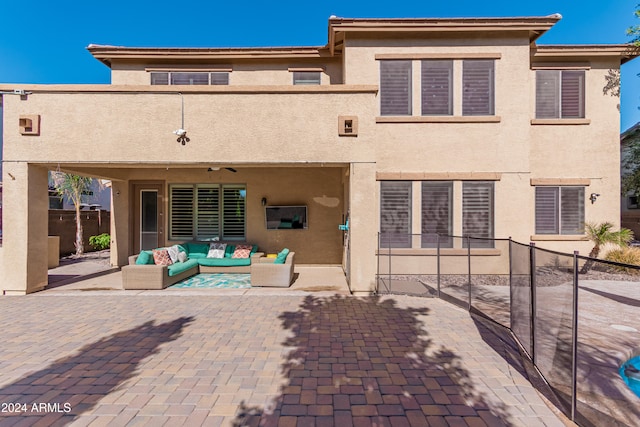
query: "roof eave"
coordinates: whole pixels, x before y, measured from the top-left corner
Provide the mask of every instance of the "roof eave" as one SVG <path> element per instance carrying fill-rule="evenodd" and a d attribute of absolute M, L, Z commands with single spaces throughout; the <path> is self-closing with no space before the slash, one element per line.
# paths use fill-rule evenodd
<path fill-rule="evenodd" d="M 639 56 L 640 56 L 640 47 L 633 44 L 585 44 L 583 45 L 537 45 L 532 50 L 532 57 L 541 59 L 552 58 L 571 58 L 616 57 L 620 59 L 621 64 L 623 64 Z"/>

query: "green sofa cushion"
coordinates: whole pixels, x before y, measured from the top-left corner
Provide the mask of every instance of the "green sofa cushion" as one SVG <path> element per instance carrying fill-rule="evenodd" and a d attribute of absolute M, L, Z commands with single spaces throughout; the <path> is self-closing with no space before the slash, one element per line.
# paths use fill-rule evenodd
<path fill-rule="evenodd" d="M 141 251 L 136 260 L 135 264 L 138 265 L 143 265 L 154 264 L 154 259 L 152 253 L 152 251 L 150 251 L 144 250 L 146 251 Z"/>
<path fill-rule="evenodd" d="M 200 265 L 210 267 L 218 267 L 241 266 L 247 266 L 251 265 L 251 258 L 209 258 L 203 257 L 205 258 L 201 258 L 193 259 Z"/>
<path fill-rule="evenodd" d="M 189 258 L 197 258 L 198 254 L 206 257 L 209 250 L 209 244 L 205 243 L 195 243 L 189 242 L 181 246 L 185 248 Z"/>
<path fill-rule="evenodd" d="M 178 262 L 168 266 L 168 275 L 171 277 L 179 274 L 187 270 L 198 266 L 198 260 L 188 260 L 184 262 Z"/>
<path fill-rule="evenodd" d="M 288 248 L 284 248 L 281 252 L 279 252 L 274 262 L 274 264 L 284 264 L 286 261 L 286 259 L 290 251 Z"/>

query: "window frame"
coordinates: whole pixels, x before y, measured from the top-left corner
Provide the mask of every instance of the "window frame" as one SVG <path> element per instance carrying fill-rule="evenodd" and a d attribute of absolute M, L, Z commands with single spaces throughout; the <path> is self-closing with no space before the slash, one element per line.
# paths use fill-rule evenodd
<path fill-rule="evenodd" d="M 410 248 L 412 243 L 412 210 L 413 204 L 412 181 L 397 181 L 390 180 L 386 181 L 380 181 L 380 198 L 379 213 L 380 247 L 389 248 Z M 401 228 L 406 228 L 406 233 L 401 231 L 387 231 L 386 226 Z M 397 217 L 390 221 L 385 220 L 388 213 Z M 401 198 L 406 195 L 404 206 L 400 204 L 403 202 Z M 402 214 L 406 214 L 406 218 L 400 218 Z M 385 196 L 390 196 L 390 199 L 385 200 Z M 397 194 L 391 194 L 396 190 Z M 396 209 L 396 207 L 402 208 L 402 210 Z"/>
<path fill-rule="evenodd" d="M 156 86 L 162 86 L 169 85 L 167 86 L 180 85 L 212 86 L 219 85 L 229 85 L 229 81 L 230 73 L 227 71 L 150 71 L 150 84 Z M 174 83 L 174 77 L 182 74 L 187 75 L 207 75 L 207 83 Z M 153 80 L 161 77 L 163 77 L 160 84 Z M 218 78 L 223 75 L 226 75 L 226 79 L 222 79 L 223 83 Z M 216 77 L 214 80 L 214 74 Z"/>
<path fill-rule="evenodd" d="M 452 59 L 424 59 L 420 61 L 421 63 L 421 71 L 420 75 L 421 87 L 421 116 L 453 116 L 454 67 Z M 444 84 L 444 79 L 442 74 L 435 73 L 431 76 L 427 76 L 428 72 L 435 70 L 446 70 L 446 87 L 442 92 L 446 91 L 446 107 L 439 111 L 429 110 L 435 105 L 442 103 L 443 97 L 439 94 L 438 87 Z M 436 101 L 435 103 L 429 102 L 429 94 L 432 93 L 432 99 Z"/>
<path fill-rule="evenodd" d="M 472 248 L 493 248 L 495 239 L 495 182 L 491 181 L 462 181 L 462 234 L 466 237 L 474 237 L 478 238 L 469 240 L 465 238 L 463 242 L 463 247 L 468 248 L 467 240 Z M 469 229 L 471 222 L 468 216 L 472 213 L 479 211 L 477 201 L 474 208 L 471 200 L 465 196 L 469 193 L 465 192 L 474 188 L 483 189 L 481 188 L 489 189 L 489 196 L 486 205 L 487 210 L 486 214 L 488 219 L 487 230 L 486 235 L 470 234 Z M 486 213 L 480 212 L 481 215 Z"/>
<path fill-rule="evenodd" d="M 293 85 L 321 85 L 322 81 L 322 76 L 320 71 L 298 71 L 294 70 L 292 73 L 292 77 Z M 311 75 L 314 75 L 315 78 L 310 78 Z"/>
<path fill-rule="evenodd" d="M 381 116 L 413 116 L 413 90 L 412 86 L 413 64 L 413 60 L 393 60 L 381 60 L 379 67 L 379 80 L 380 110 Z M 388 97 L 400 96 L 402 102 L 394 102 Z M 398 81 L 399 77 L 402 73 L 406 73 L 406 82 Z M 384 75 L 385 72 L 390 73 L 396 73 L 398 76 L 388 75 Z M 392 64 L 398 67 L 393 69 Z M 400 67 L 403 64 L 405 68 Z M 398 90 L 405 93 L 399 93 Z"/>
<path fill-rule="evenodd" d="M 242 241 L 246 240 L 247 213 L 246 208 L 246 184 L 177 183 L 169 184 L 169 215 L 168 220 L 169 240 L 186 240 L 184 239 L 207 241 L 217 237 L 223 240 L 232 241 Z M 214 211 L 211 206 L 201 216 L 198 209 L 201 202 L 199 193 L 200 189 L 217 189 L 217 198 Z M 180 208 L 176 206 L 174 189 L 191 189 L 190 201 L 187 196 L 183 196 L 182 209 L 189 209 L 187 204 L 191 204 L 190 210 L 182 219 L 176 216 L 176 209 Z M 230 208 L 225 204 L 234 202 L 226 199 L 225 192 L 232 192 L 237 190 L 239 198 L 234 201 L 242 200 L 241 212 L 242 218 L 234 223 L 229 217 L 233 213 L 238 213 L 239 205 Z M 176 224 L 179 220 L 186 224 L 182 226 L 186 232 L 190 229 L 190 233 L 176 231 Z M 206 229 L 214 230 L 206 235 L 199 232 Z M 218 224 L 211 224 L 212 219 L 217 219 Z M 204 222 L 210 223 L 205 227 Z"/>
<path fill-rule="evenodd" d="M 453 191 L 453 181 L 421 181 L 421 248 L 453 248 L 453 215 L 453 204 L 454 200 Z M 424 223 L 429 220 L 434 209 L 442 211 L 442 206 L 435 205 L 431 205 L 426 206 L 428 199 L 425 195 L 427 189 L 437 189 L 441 191 L 446 191 L 447 218 L 446 233 L 444 233 L 447 237 L 440 237 L 435 239 L 429 234 L 439 234 L 440 223 L 435 224 L 435 229 L 433 233 L 429 233 L 429 226 Z"/>
<path fill-rule="evenodd" d="M 476 116 L 495 116 L 496 81 L 495 64 L 495 59 L 462 59 L 462 106 L 461 113 L 463 117 Z M 488 75 L 480 77 L 487 79 L 486 84 L 487 89 L 486 100 L 487 105 L 483 106 L 484 110 L 479 110 L 475 104 L 478 100 L 485 96 L 481 80 L 474 81 L 472 72 L 488 71 Z M 491 64 L 491 67 L 484 70 L 474 67 L 483 64 Z"/>
<path fill-rule="evenodd" d="M 568 185 L 570 186 L 536 186 L 534 203 L 535 235 L 558 236 L 584 235 L 585 215 L 585 196 L 586 190 L 585 186 Z M 566 232 L 564 223 L 568 222 L 563 216 L 563 212 L 567 207 L 563 195 L 563 190 L 567 191 L 572 190 L 578 190 L 578 202 L 581 205 L 572 207 L 572 209 L 578 209 L 577 214 L 582 230 L 575 233 L 576 228 L 570 229 Z M 550 228 L 547 224 L 547 229 L 541 228 L 543 227 L 541 215 L 543 214 L 538 208 L 542 209 L 539 199 L 540 192 L 549 190 L 556 190 L 556 192 L 553 209 L 553 217 L 554 225 Z M 575 215 L 576 211 L 571 213 Z M 547 230 L 553 228 L 550 232 Z"/>
<path fill-rule="evenodd" d="M 587 75 L 586 70 L 566 69 L 536 69 L 536 75 L 535 98 L 536 102 L 535 106 L 535 118 L 543 120 L 547 119 L 568 120 L 586 118 L 586 79 Z M 565 91 L 565 86 L 569 84 L 566 80 L 572 75 L 579 76 L 577 80 L 578 89 L 577 104 L 570 107 L 578 110 L 578 115 L 565 115 L 565 106 L 570 100 L 570 93 Z M 541 94 L 543 83 L 552 84 L 551 90 Z M 545 105 L 542 100 L 543 96 L 553 97 L 553 101 L 546 101 L 546 103 L 554 102 L 552 106 Z M 555 76 L 553 81 L 550 76 Z M 545 81 L 544 76 L 548 76 Z"/>

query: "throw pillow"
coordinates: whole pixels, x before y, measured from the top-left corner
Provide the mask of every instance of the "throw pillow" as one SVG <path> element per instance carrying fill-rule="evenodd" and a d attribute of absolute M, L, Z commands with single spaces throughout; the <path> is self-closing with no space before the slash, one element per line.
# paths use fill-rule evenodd
<path fill-rule="evenodd" d="M 281 252 L 279 252 L 274 262 L 274 264 L 284 264 L 286 261 L 286 259 L 290 251 L 288 248 L 284 248 Z"/>
<path fill-rule="evenodd" d="M 172 246 L 167 248 L 168 253 L 173 264 L 174 263 L 178 261 L 178 255 L 180 251 L 180 249 L 178 245 L 174 245 Z"/>
<path fill-rule="evenodd" d="M 143 265 L 152 264 L 154 263 L 152 255 L 153 254 L 149 251 L 141 251 L 136 260 L 135 264 L 138 265 Z"/>
<path fill-rule="evenodd" d="M 249 258 L 252 249 L 252 245 L 236 245 L 235 250 L 232 256 L 232 258 Z"/>
<path fill-rule="evenodd" d="M 207 256 L 207 258 L 223 258 L 225 254 L 225 251 L 227 244 L 223 243 L 218 243 L 212 242 L 211 244 L 210 242 L 210 247 Z"/>
<path fill-rule="evenodd" d="M 186 262 L 188 258 L 186 253 L 184 252 L 179 252 L 178 257 L 178 262 Z"/>
<path fill-rule="evenodd" d="M 155 249 L 157 250 L 153 250 L 153 256 L 155 264 L 165 266 L 172 265 L 172 262 L 167 249 Z"/>

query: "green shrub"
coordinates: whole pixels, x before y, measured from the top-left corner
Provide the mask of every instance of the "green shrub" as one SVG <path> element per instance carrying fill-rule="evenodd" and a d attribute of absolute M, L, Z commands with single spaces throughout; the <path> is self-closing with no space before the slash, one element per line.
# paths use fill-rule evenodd
<path fill-rule="evenodd" d="M 89 240 L 89 244 L 94 248 L 97 250 L 102 250 L 106 249 L 110 247 L 110 235 L 106 233 L 105 233 L 95 236 L 90 236 Z"/>
<path fill-rule="evenodd" d="M 615 249 L 608 252 L 604 258 L 606 260 L 619 263 L 626 264 L 635 265 L 640 266 L 640 248 L 636 247 L 623 247 L 621 248 Z M 614 265 L 613 269 L 619 271 L 623 271 L 627 273 L 634 274 L 640 274 L 640 270 L 636 269 L 620 267 L 615 267 Z"/>

